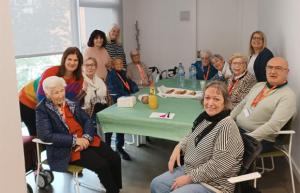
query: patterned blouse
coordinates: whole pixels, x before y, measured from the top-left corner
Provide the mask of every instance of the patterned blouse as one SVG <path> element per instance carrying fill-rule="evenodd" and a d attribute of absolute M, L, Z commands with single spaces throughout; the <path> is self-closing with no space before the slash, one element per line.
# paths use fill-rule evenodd
<path fill-rule="evenodd" d="M 121 44 L 117 43 L 114 41 L 110 41 L 110 42 L 108 41 L 105 47 L 108 53 L 112 59 L 117 58 L 115 57 L 120 57 L 123 61 L 124 66 L 125 70 L 127 68 L 126 57 L 123 46 Z"/>
<path fill-rule="evenodd" d="M 251 73 L 250 72 L 246 72 L 246 74 L 238 79 L 239 80 L 235 80 L 234 81 L 233 76 L 229 79 L 227 85 L 228 85 L 228 89 L 232 104 L 233 104 L 233 107 L 237 106 L 245 97 L 249 92 L 254 85 L 256 84 L 256 80 L 255 76 Z"/>

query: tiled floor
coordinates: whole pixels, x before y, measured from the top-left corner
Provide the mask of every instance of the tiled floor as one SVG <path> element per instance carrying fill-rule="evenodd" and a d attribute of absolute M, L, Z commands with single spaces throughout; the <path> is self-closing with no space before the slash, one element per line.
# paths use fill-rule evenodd
<path fill-rule="evenodd" d="M 126 149 L 130 154 L 133 159 L 132 161 L 122 161 L 123 185 L 122 193 L 150 193 L 149 186 L 152 179 L 159 174 L 167 170 L 167 163 L 170 154 L 175 144 L 174 142 L 151 138 L 151 143 L 145 146 L 140 147 L 136 147 L 133 145 L 127 145 Z M 262 178 L 258 181 L 258 185 L 263 193 L 291 193 L 290 177 L 287 163 L 285 159 L 278 159 L 276 162 L 276 168 L 273 172 L 264 174 Z M 51 186 L 48 187 L 44 190 L 38 190 L 39 193 L 75 193 L 71 174 L 55 173 L 55 179 Z M 89 171 L 84 171 L 83 177 L 79 179 L 96 187 L 99 184 L 97 176 L 93 173 Z M 27 181 L 34 187 L 34 183 L 33 174 L 31 174 L 27 177 Z M 80 193 L 91 193 L 95 192 L 82 187 L 80 189 Z M 299 184 L 296 180 L 296 189 L 299 193 L 300 189 Z"/>

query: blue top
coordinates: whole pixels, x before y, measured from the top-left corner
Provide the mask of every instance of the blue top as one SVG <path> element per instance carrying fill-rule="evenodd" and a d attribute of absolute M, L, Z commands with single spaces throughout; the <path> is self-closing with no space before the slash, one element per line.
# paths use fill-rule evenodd
<path fill-rule="evenodd" d="M 256 79 L 257 79 L 257 82 L 263 82 L 267 81 L 266 76 L 266 65 L 268 61 L 272 58 L 273 58 L 273 54 L 268 48 L 264 48 L 258 55 L 256 59 L 255 58 L 254 66 L 253 66 Z M 251 55 L 250 59 L 252 57 Z"/>
<path fill-rule="evenodd" d="M 196 67 L 197 74 L 196 75 L 197 80 L 205 80 L 205 76 L 207 73 L 209 67 L 208 77 L 207 75 L 207 80 L 209 80 L 216 74 L 217 74 L 218 71 L 217 71 L 212 64 L 209 64 L 209 66 L 202 66 L 202 62 L 201 61 L 197 61 L 193 64 L 192 65 Z"/>
<path fill-rule="evenodd" d="M 51 170 L 62 172 L 66 171 L 71 157 L 71 153 L 72 147 L 74 142 L 73 135 L 69 133 L 69 129 L 68 126 L 58 111 L 54 106 L 52 102 L 45 97 L 39 104 L 36 109 L 36 119 L 37 135 L 42 141 L 54 143 L 46 146 L 47 154 L 47 159 Z M 77 103 L 70 101 L 66 99 L 66 102 L 75 119 L 79 123 L 83 130 L 83 136 L 87 136 L 91 141 L 96 133 L 96 129 L 92 124 L 92 122 L 88 115 L 81 108 Z"/>
<path fill-rule="evenodd" d="M 130 96 L 130 95 L 139 91 L 137 84 L 126 76 L 126 72 L 123 70 L 119 72 L 118 72 L 114 69 L 113 69 L 108 72 L 106 81 L 109 92 L 114 102 L 116 102 L 119 97 L 124 96 Z M 122 77 L 123 80 L 128 82 L 129 86 L 130 89 L 128 90 L 125 86 L 122 81 L 119 77 L 118 74 Z"/>

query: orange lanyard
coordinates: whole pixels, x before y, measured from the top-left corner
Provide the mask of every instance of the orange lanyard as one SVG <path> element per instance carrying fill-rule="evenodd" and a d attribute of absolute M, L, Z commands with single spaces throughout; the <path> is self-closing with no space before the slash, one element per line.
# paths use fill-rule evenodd
<path fill-rule="evenodd" d="M 210 66 L 209 64 L 207 72 L 206 73 L 205 75 L 204 73 L 204 69 L 202 65 L 203 75 L 204 80 L 208 80 L 208 76 L 210 71 Z"/>
<path fill-rule="evenodd" d="M 128 82 L 124 80 L 118 72 L 116 72 L 116 73 L 121 81 L 122 81 L 123 85 L 125 86 L 128 91 L 130 91 L 130 86 Z"/>
<path fill-rule="evenodd" d="M 262 91 L 258 94 L 252 102 L 251 105 L 251 107 L 256 107 L 258 103 L 266 97 L 269 96 L 272 91 L 276 89 L 276 86 L 272 86 L 269 90 L 266 89 L 269 89 L 265 86 Z"/>
<path fill-rule="evenodd" d="M 145 73 L 140 64 L 135 65 L 137 66 L 140 76 L 142 80 L 146 80 L 146 78 Z"/>
<path fill-rule="evenodd" d="M 236 79 L 234 83 L 233 82 L 234 80 L 232 80 L 230 84 L 228 86 L 228 91 L 230 97 L 231 95 L 233 91 L 233 90 L 237 84 L 239 80 L 238 78 L 237 81 Z"/>

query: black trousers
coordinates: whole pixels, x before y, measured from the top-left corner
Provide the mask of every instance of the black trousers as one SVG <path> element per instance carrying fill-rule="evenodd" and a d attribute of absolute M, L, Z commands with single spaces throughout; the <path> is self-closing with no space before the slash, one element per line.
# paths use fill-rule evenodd
<path fill-rule="evenodd" d="M 31 136 L 36 136 L 36 120 L 35 109 L 32 109 L 28 107 L 20 102 L 19 101 L 20 109 L 21 119 L 25 124 L 27 128 L 30 135 Z"/>
<path fill-rule="evenodd" d="M 116 133 L 116 149 L 118 150 L 123 148 L 124 144 L 124 134 L 122 133 Z M 111 145 L 111 138 L 113 133 L 112 133 L 108 132 L 110 133 L 105 133 L 105 142 L 109 145 Z"/>
<path fill-rule="evenodd" d="M 90 147 L 80 153 L 80 160 L 75 161 L 70 163 L 72 164 L 84 167 L 95 172 L 98 176 L 101 182 L 106 189 L 106 193 L 119 193 L 119 191 L 122 187 L 121 164 L 121 160 L 119 154 L 112 150 L 110 146 L 109 146 L 102 141 L 100 147 Z"/>

